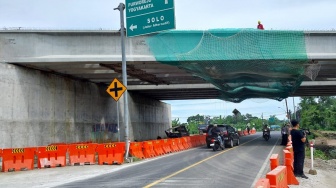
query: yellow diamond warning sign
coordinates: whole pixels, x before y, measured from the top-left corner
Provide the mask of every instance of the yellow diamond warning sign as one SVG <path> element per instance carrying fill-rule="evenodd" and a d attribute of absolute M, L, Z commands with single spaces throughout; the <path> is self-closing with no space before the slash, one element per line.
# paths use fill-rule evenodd
<path fill-rule="evenodd" d="M 110 94 L 115 101 L 118 101 L 119 99 L 126 90 L 126 88 L 119 80 L 115 78 L 111 83 L 109 87 L 108 87 L 106 91 Z"/>

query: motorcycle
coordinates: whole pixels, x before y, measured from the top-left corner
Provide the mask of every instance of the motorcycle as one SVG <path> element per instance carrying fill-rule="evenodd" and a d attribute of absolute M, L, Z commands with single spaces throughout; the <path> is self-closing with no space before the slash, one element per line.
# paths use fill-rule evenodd
<path fill-rule="evenodd" d="M 211 139 L 210 147 L 212 147 L 214 152 L 215 151 L 217 151 L 220 147 L 223 151 L 225 147 L 224 148 L 224 144 L 221 144 L 221 140 L 222 140 L 221 136 L 217 136 L 219 137 L 215 137 Z"/>
<path fill-rule="evenodd" d="M 263 137 L 267 142 L 269 140 L 270 136 L 267 129 L 264 129 L 263 132 Z"/>

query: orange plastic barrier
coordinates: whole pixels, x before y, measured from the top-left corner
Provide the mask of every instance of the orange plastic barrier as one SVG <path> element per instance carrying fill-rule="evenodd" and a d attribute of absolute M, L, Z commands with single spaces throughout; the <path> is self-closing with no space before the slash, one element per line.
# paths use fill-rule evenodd
<path fill-rule="evenodd" d="M 288 141 L 286 146 L 292 146 L 292 141 L 288 140 L 290 141 Z"/>
<path fill-rule="evenodd" d="M 34 154 L 36 150 L 36 148 L 11 148 L 7 149 L 3 149 L 2 152 L 2 171 L 5 172 L 12 171 L 29 170 L 33 170 L 34 168 Z"/>
<path fill-rule="evenodd" d="M 97 145 L 98 144 L 71 144 L 67 146 L 69 147 L 68 148 L 70 163 L 70 165 L 78 165 L 95 164 L 95 152 Z"/>
<path fill-rule="evenodd" d="M 196 143 L 193 144 L 191 138 L 193 136 L 187 136 L 189 137 L 184 137 L 186 140 L 187 145 L 188 143 L 189 148 L 191 148 L 196 147 Z"/>
<path fill-rule="evenodd" d="M 255 188 L 270 188 L 270 184 L 269 179 L 265 178 L 260 178 L 256 183 L 254 187 Z"/>
<path fill-rule="evenodd" d="M 168 139 L 164 139 L 162 140 L 163 146 L 163 150 L 166 154 L 171 153 L 173 152 L 170 146 L 171 143 L 170 143 Z"/>
<path fill-rule="evenodd" d="M 194 135 L 196 136 L 191 136 L 189 137 L 191 145 L 191 147 L 196 147 L 200 145 L 199 140 L 199 135 Z"/>
<path fill-rule="evenodd" d="M 294 159 L 294 153 L 292 145 L 288 146 L 285 148 L 285 149 L 289 151 L 291 153 L 291 157 L 293 161 Z"/>
<path fill-rule="evenodd" d="M 66 145 L 49 145 L 51 146 L 46 146 L 38 147 L 36 153 L 38 161 L 38 168 L 52 168 L 57 166 L 62 167 L 66 166 L 66 154 L 68 146 Z"/>
<path fill-rule="evenodd" d="M 272 170 L 276 168 L 278 165 L 279 167 L 279 158 L 278 154 L 272 154 L 270 158 L 270 169 Z"/>
<path fill-rule="evenodd" d="M 200 137 L 201 145 L 205 145 L 206 143 L 206 135 L 200 135 L 201 139 Z"/>
<path fill-rule="evenodd" d="M 0 150 L 0 158 L 2 158 L 2 154 L 3 150 L 1 148 Z"/>
<path fill-rule="evenodd" d="M 125 142 L 117 142 L 115 143 L 110 143 L 98 144 L 96 148 L 96 152 L 98 153 L 98 163 L 99 165 L 110 164 L 120 164 L 124 163 L 125 146 Z"/>
<path fill-rule="evenodd" d="M 178 148 L 179 148 L 179 151 L 181 151 L 186 149 L 183 144 L 181 138 L 174 138 Z"/>
<path fill-rule="evenodd" d="M 266 178 L 269 179 L 270 183 L 270 187 L 273 188 L 286 188 L 288 187 L 287 180 L 287 173 L 286 166 L 278 166 L 273 170 L 266 174 Z"/>
<path fill-rule="evenodd" d="M 170 144 L 170 146 L 173 152 L 174 151 L 175 152 L 180 151 L 179 147 L 177 146 L 178 144 L 177 140 L 173 138 L 169 139 L 168 140 Z"/>
<path fill-rule="evenodd" d="M 180 137 L 180 142 L 183 146 L 185 149 L 188 149 L 192 147 L 189 145 L 189 141 L 188 141 L 187 137 L 182 137 L 181 139 Z"/>
<path fill-rule="evenodd" d="M 197 138 L 197 142 L 199 143 L 198 146 L 202 146 L 203 144 L 203 135 L 198 135 Z"/>
<path fill-rule="evenodd" d="M 146 158 L 148 158 L 155 157 L 156 155 L 154 149 L 153 142 L 151 141 L 144 141 L 143 144 L 143 153 Z"/>
<path fill-rule="evenodd" d="M 294 174 L 293 169 L 293 155 L 290 151 L 286 150 L 283 150 L 284 154 L 284 164 L 287 168 L 287 177 L 288 185 L 299 185 L 299 183 Z"/>
<path fill-rule="evenodd" d="M 131 156 L 136 157 L 140 159 L 144 159 L 145 157 L 143 153 L 143 143 L 141 142 L 131 142 L 130 145 L 130 151 L 129 149 Z"/>
<path fill-rule="evenodd" d="M 157 156 L 166 154 L 165 153 L 163 150 L 163 142 L 160 141 L 162 140 L 153 140 L 153 148 L 156 155 Z"/>

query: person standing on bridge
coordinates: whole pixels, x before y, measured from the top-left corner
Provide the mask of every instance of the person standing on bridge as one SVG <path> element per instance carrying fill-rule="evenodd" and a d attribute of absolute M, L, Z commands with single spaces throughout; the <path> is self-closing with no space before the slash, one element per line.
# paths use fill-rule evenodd
<path fill-rule="evenodd" d="M 258 21 L 257 29 L 264 30 L 263 24 L 261 24 L 261 21 Z"/>
<path fill-rule="evenodd" d="M 304 165 L 305 153 L 305 148 L 306 136 L 304 132 L 304 131 L 299 130 L 299 128 L 300 126 L 298 121 L 294 119 L 294 120 L 291 121 L 291 123 L 293 127 L 290 133 L 291 135 L 293 151 L 294 151 L 294 165 L 293 163 L 294 169 L 294 175 L 298 177 L 301 177 L 307 179 L 309 178 L 304 174 L 303 169 Z"/>

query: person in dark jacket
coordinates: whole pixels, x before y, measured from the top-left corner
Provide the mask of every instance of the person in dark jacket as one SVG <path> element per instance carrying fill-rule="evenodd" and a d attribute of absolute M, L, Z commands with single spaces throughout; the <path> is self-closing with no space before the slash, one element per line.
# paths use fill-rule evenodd
<path fill-rule="evenodd" d="M 281 145 L 286 146 L 288 142 L 289 127 L 289 126 L 290 125 L 286 124 L 284 125 L 283 126 L 281 130 L 282 138 L 282 140 Z"/>
<path fill-rule="evenodd" d="M 213 129 L 212 127 L 211 133 L 212 135 L 218 137 L 219 135 L 220 140 L 220 144 L 223 146 L 224 145 L 223 138 L 221 134 L 221 130 L 218 128 L 217 124 L 214 124 Z"/>
<path fill-rule="evenodd" d="M 293 127 L 290 133 L 292 141 L 292 143 L 294 154 L 294 165 L 293 163 L 294 169 L 294 174 L 295 176 L 307 179 L 309 178 L 304 174 L 303 169 L 304 165 L 305 153 L 305 147 L 306 137 L 305 132 L 299 129 L 300 127 L 299 122 L 296 120 L 292 120 L 291 123 Z"/>

